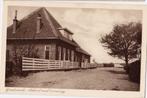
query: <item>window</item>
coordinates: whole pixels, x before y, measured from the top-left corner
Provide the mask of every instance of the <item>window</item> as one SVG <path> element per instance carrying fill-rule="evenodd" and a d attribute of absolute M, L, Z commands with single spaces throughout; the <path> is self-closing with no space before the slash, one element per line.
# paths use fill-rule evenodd
<path fill-rule="evenodd" d="M 72 49 L 71 54 L 71 61 L 74 61 L 74 51 Z"/>
<path fill-rule="evenodd" d="M 84 62 L 85 58 L 83 54 L 82 57 L 82 62 Z"/>
<path fill-rule="evenodd" d="M 53 44 L 49 44 L 51 45 L 46 45 L 45 48 L 45 57 L 46 59 L 55 60 L 56 56 L 56 46 Z"/>
<path fill-rule="evenodd" d="M 67 60 L 70 60 L 70 49 L 67 49 Z"/>
<path fill-rule="evenodd" d="M 68 60 L 68 49 L 64 48 L 66 49 L 66 60 Z"/>
<path fill-rule="evenodd" d="M 67 59 L 66 58 L 66 48 L 63 48 L 63 60 Z"/>
<path fill-rule="evenodd" d="M 86 63 L 88 63 L 88 59 L 86 57 L 84 61 Z"/>
<path fill-rule="evenodd" d="M 58 52 L 57 56 L 58 54 L 58 59 L 61 60 L 61 48 L 62 47 L 58 46 Z"/>
<path fill-rule="evenodd" d="M 55 59 L 55 49 L 54 45 L 46 45 L 45 48 L 45 59 L 53 59 L 51 60 Z"/>
<path fill-rule="evenodd" d="M 49 46 L 45 46 L 45 59 L 49 59 L 50 47 Z"/>

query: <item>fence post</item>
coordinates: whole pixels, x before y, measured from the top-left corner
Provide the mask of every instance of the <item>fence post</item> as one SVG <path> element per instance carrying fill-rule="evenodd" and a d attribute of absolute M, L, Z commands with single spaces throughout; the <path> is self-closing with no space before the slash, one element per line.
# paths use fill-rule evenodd
<path fill-rule="evenodd" d="M 62 70 L 63 66 L 63 61 L 60 60 L 60 67 Z"/>
<path fill-rule="evenodd" d="M 50 61 L 48 59 L 48 70 L 49 68 L 50 62 L 49 64 Z"/>
<path fill-rule="evenodd" d="M 61 60 L 61 66 L 62 70 L 64 67 L 63 62 L 65 62 Z"/>
<path fill-rule="evenodd" d="M 33 63 L 33 67 L 32 65 L 33 69 L 34 70 L 35 70 L 34 67 L 34 58 L 32 59 Z"/>
<path fill-rule="evenodd" d="M 23 59 L 22 55 L 20 60 L 21 68 L 21 75 L 22 73 L 23 63 L 22 59 L 23 61 Z"/>
<path fill-rule="evenodd" d="M 68 61 L 66 61 L 66 69 L 68 69 L 68 65 L 69 65 Z"/>

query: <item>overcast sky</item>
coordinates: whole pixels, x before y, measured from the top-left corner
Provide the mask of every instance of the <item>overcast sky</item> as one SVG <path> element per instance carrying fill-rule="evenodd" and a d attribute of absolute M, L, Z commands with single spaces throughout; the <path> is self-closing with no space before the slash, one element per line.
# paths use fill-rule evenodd
<path fill-rule="evenodd" d="M 108 62 L 122 62 L 122 61 L 116 58 L 112 57 L 107 54 L 107 50 L 103 48 L 101 43 L 99 41 L 100 38 L 107 33 L 110 33 L 113 28 L 114 25 L 117 24 L 122 24 L 130 22 L 141 22 L 142 20 L 142 13 L 141 11 L 133 10 L 124 10 L 96 9 L 89 9 L 83 8 L 85 9 L 77 8 L 47 8 L 47 9 L 52 15 L 62 26 L 67 28 L 71 30 L 74 34 L 73 37 L 77 43 L 79 43 L 80 46 L 90 54 L 91 54 L 92 58 L 90 59 L 94 59 L 99 63 Z M 39 8 L 33 7 L 9 7 L 8 12 L 8 25 L 12 24 L 15 12 L 16 9 L 18 12 L 18 20 L 21 19 L 29 14 Z"/>

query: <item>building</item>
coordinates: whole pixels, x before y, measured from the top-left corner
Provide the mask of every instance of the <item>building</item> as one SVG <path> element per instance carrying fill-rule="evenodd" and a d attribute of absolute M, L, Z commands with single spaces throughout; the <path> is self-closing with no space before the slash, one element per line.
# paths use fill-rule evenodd
<path fill-rule="evenodd" d="M 79 67 L 81 67 L 81 63 L 90 63 L 90 55 L 85 51 L 76 43 L 72 37 L 73 33 L 68 29 L 67 28 L 63 28 L 48 11 L 44 8 L 40 8 L 38 9 L 27 16 L 21 20 L 17 20 L 17 10 L 15 13 L 15 17 L 13 20 L 13 24 L 8 27 L 7 30 L 7 58 L 6 58 L 8 62 L 13 61 L 17 62 L 17 58 L 20 57 L 24 56 L 25 57 L 37 58 L 53 60 L 60 60 L 74 62 L 79 62 Z"/>

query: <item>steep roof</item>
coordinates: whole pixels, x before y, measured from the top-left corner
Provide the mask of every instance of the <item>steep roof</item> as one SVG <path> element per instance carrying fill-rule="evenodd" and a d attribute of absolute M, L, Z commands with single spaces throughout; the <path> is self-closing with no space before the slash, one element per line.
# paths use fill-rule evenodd
<path fill-rule="evenodd" d="M 63 35 L 59 32 L 59 28 L 63 28 L 62 27 L 55 19 L 46 9 L 47 8 L 41 7 L 43 8 L 40 8 L 36 10 L 27 16 L 22 19 L 23 20 L 18 21 L 18 25 L 15 33 L 12 33 L 13 29 L 13 24 L 8 27 L 7 30 L 7 39 L 59 39 L 70 44 L 75 45 L 77 45 L 74 42 L 62 36 Z M 40 30 L 40 33 L 36 33 L 37 22 L 37 18 L 39 14 L 41 17 L 42 26 Z"/>
<path fill-rule="evenodd" d="M 45 8 L 41 8 L 33 12 L 26 17 L 19 21 L 18 20 L 18 24 L 17 28 L 16 33 L 13 34 L 12 31 L 13 31 L 13 27 L 12 25 L 7 28 L 7 38 L 9 39 L 13 38 L 11 39 L 33 39 L 31 38 L 37 39 L 41 39 L 56 38 L 59 36 L 62 36 L 57 29 L 57 28 L 61 27 L 60 25 L 51 15 Z M 37 25 L 36 22 L 38 14 L 39 15 L 41 15 L 42 23 L 42 27 L 40 31 L 40 33 L 36 33 L 36 29 Z"/>
<path fill-rule="evenodd" d="M 87 51 L 86 51 L 80 47 L 78 43 L 74 41 L 74 44 L 75 42 L 77 46 L 76 51 L 83 54 L 91 56 L 90 55 Z"/>
<path fill-rule="evenodd" d="M 59 30 L 61 29 L 65 29 L 68 33 L 73 34 L 71 31 L 66 28 L 63 28 L 55 19 L 46 9 L 47 8 L 40 8 L 38 9 L 22 19 L 23 20 L 18 21 L 18 23 L 17 28 L 15 33 L 12 33 L 13 29 L 13 24 L 8 27 L 7 30 L 7 37 L 8 41 L 10 39 L 59 39 L 63 41 L 73 45 L 76 46 L 77 46 L 77 51 L 85 54 L 89 55 L 88 53 L 81 48 L 80 47 L 74 40 L 70 40 L 62 36 L 62 35 Z M 42 27 L 41 25 L 40 33 L 36 33 L 37 22 L 37 18 L 39 14 L 41 17 Z"/>
<path fill-rule="evenodd" d="M 91 55 L 86 51 L 81 48 L 82 47 L 78 47 L 77 46 L 76 51 L 86 55 L 90 55 L 89 56 Z"/>

